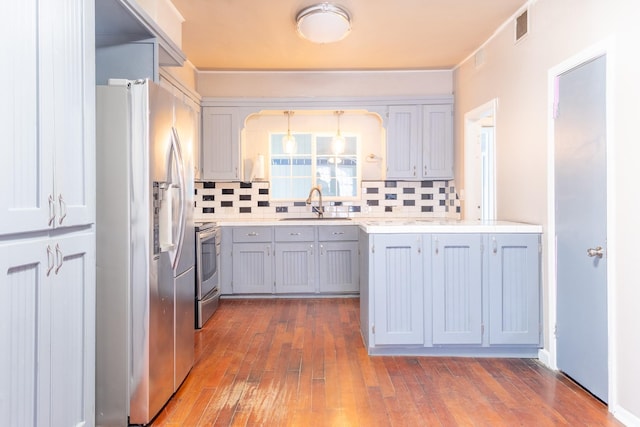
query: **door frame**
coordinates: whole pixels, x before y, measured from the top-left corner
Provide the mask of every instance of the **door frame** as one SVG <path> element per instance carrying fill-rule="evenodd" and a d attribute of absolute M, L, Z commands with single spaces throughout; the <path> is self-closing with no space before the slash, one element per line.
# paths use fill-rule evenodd
<path fill-rule="evenodd" d="M 547 112 L 547 230 L 545 238 L 546 252 L 546 269 L 548 320 L 546 331 L 548 347 L 540 350 L 538 360 L 557 371 L 557 340 L 555 335 L 557 320 L 557 263 L 555 209 L 555 121 L 554 116 L 556 91 L 556 80 L 558 76 L 600 56 L 606 56 L 606 76 L 605 80 L 606 92 L 606 163 L 607 193 L 606 202 L 607 222 L 606 226 L 607 286 L 608 348 L 608 398 L 610 411 L 617 406 L 616 385 L 617 360 L 615 334 L 617 328 L 615 322 L 615 293 L 613 288 L 615 284 L 615 234 L 615 204 L 614 155 L 615 150 L 613 97 L 614 87 L 614 48 L 612 39 L 605 39 L 550 68 L 548 72 L 547 85 Z"/>
<path fill-rule="evenodd" d="M 475 153 L 474 145 L 476 144 L 476 140 L 480 135 L 480 122 L 485 118 L 491 116 L 493 120 L 494 132 L 494 144 L 496 139 L 497 129 L 497 121 L 498 99 L 495 98 L 473 109 L 464 114 L 464 151 L 465 155 L 464 162 L 465 166 L 464 183 L 464 208 L 463 215 L 465 219 L 469 219 L 469 200 L 482 201 L 482 194 L 476 194 L 471 183 L 479 178 L 477 172 L 483 172 L 474 168 L 475 174 L 469 173 L 468 165 L 475 163 L 473 157 Z M 492 211 L 495 218 L 481 218 L 493 220 L 497 217 L 497 209 L 496 202 L 497 198 L 495 160 L 493 162 L 494 168 L 491 172 L 493 183 L 493 202 Z M 495 157 L 495 148 L 492 153 Z"/>

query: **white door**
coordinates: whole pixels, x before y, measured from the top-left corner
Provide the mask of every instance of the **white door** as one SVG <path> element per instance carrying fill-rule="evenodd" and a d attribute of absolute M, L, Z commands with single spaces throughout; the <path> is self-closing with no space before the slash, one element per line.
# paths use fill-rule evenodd
<path fill-rule="evenodd" d="M 607 289 L 606 222 L 606 93 L 605 89 L 606 57 L 602 56 L 579 66 L 559 76 L 557 82 L 557 90 L 555 126 L 555 212 L 557 255 L 557 360 L 559 369 L 571 377 L 603 401 L 607 402 L 608 382 Z"/>

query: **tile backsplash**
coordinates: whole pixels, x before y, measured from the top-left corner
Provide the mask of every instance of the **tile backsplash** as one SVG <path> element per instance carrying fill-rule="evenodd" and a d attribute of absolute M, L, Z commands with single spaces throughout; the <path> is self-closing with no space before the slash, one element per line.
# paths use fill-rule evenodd
<path fill-rule="evenodd" d="M 360 199 L 345 201 L 324 201 L 325 216 L 374 217 L 437 217 L 460 218 L 460 202 L 457 196 L 454 180 L 449 181 L 362 181 Z M 311 212 L 311 207 L 302 202 L 271 202 L 269 194 L 269 182 L 195 182 L 195 221 L 202 221 L 236 217 L 275 218 L 307 214 Z M 317 196 L 314 195 L 313 206 L 317 206 Z"/>

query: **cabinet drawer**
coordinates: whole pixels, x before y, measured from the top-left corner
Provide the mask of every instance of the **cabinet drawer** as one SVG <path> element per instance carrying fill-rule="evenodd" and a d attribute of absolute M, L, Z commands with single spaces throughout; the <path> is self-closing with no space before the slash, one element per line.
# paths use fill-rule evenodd
<path fill-rule="evenodd" d="M 310 241 L 314 241 L 315 239 L 314 232 L 315 226 L 275 226 L 275 240 L 278 242 L 287 242 Z"/>
<path fill-rule="evenodd" d="M 233 227 L 233 242 L 271 242 L 273 239 L 273 228 L 264 226 L 248 226 L 244 227 Z"/>
<path fill-rule="evenodd" d="M 350 225 L 343 225 L 339 226 L 318 226 L 319 234 L 319 241 L 354 241 L 358 240 L 358 227 Z"/>

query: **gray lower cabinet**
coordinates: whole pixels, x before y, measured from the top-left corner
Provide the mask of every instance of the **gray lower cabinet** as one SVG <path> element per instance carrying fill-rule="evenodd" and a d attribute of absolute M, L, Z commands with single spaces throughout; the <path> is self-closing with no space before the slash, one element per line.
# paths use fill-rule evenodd
<path fill-rule="evenodd" d="M 489 344 L 494 345 L 516 345 L 531 344 L 536 345 L 541 342 L 540 309 L 540 236 L 536 234 L 493 234 L 487 236 L 488 256 L 487 255 L 489 299 Z"/>
<path fill-rule="evenodd" d="M 424 305 L 429 306 L 432 316 L 432 341 L 433 345 L 444 344 L 482 344 L 482 322 L 482 234 L 438 234 L 431 236 L 431 251 L 430 255 L 425 254 L 425 265 L 431 265 L 431 302 Z M 426 235 L 425 240 L 430 238 Z"/>
<path fill-rule="evenodd" d="M 315 280 L 316 275 L 315 256 L 315 226 L 298 226 L 292 227 L 284 226 L 275 228 L 275 248 L 274 252 L 275 274 L 275 293 L 310 293 L 315 291 Z"/>
<path fill-rule="evenodd" d="M 233 238 L 232 261 L 232 287 L 233 293 L 241 294 L 252 293 L 273 293 L 272 250 L 273 232 L 271 227 L 259 227 L 235 227 L 232 231 Z"/>
<path fill-rule="evenodd" d="M 373 293 L 373 324 L 370 332 L 373 336 L 373 342 L 377 345 L 390 345 L 423 344 L 424 340 L 423 325 L 423 282 L 422 277 L 423 267 L 421 235 L 417 234 L 380 234 L 374 236 L 370 256 L 373 260 L 370 265 L 372 269 Z"/>
<path fill-rule="evenodd" d="M 360 232 L 361 304 L 361 331 L 370 354 L 486 355 L 534 357 L 540 344 L 540 236 L 536 234 L 490 234 L 468 233 L 436 234 L 369 234 Z"/>
<path fill-rule="evenodd" d="M 318 255 L 319 273 L 319 291 L 329 293 L 351 293 L 359 291 L 358 239 L 358 226 L 322 226 L 318 227 L 319 251 Z"/>
<path fill-rule="evenodd" d="M 257 226 L 223 227 L 222 233 L 220 281 L 223 295 L 244 294 L 301 294 L 318 293 L 331 294 L 359 292 L 358 239 L 358 227 L 351 225 L 317 225 L 284 226 Z"/>

